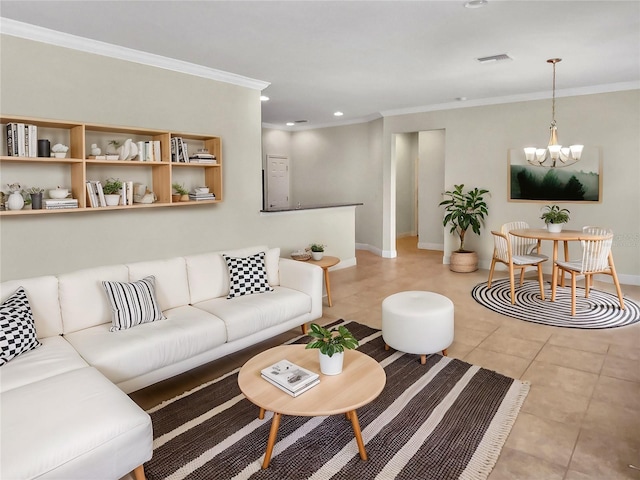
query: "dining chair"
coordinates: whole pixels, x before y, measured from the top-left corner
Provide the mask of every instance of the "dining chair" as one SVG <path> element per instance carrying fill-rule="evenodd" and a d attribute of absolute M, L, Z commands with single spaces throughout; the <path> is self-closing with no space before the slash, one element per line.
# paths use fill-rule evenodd
<path fill-rule="evenodd" d="M 509 271 L 511 303 L 515 305 L 515 270 L 520 268 L 520 287 L 523 283 L 525 270 L 529 267 L 536 267 L 538 272 L 538 277 L 541 299 L 545 301 L 542 267 L 542 263 L 548 260 L 547 256 L 538 253 L 539 245 L 538 241 L 520 238 L 509 234 L 509 230 L 524 228 L 529 228 L 525 222 L 510 222 L 502 226 L 501 232 L 491 231 L 494 239 L 494 249 L 487 287 L 490 290 L 496 263 L 499 262 L 507 265 Z"/>
<path fill-rule="evenodd" d="M 562 275 L 566 272 L 571 275 L 571 293 L 572 297 L 571 308 L 571 315 L 575 317 L 576 309 L 576 277 L 580 275 L 585 276 L 585 298 L 588 298 L 593 279 L 593 275 L 598 274 L 602 274 L 611 275 L 616 289 L 621 310 L 625 309 L 623 298 L 612 255 L 611 249 L 613 238 L 613 232 L 609 229 L 598 227 L 588 226 L 583 228 L 583 233 L 590 235 L 596 235 L 600 238 L 592 239 L 585 239 L 581 240 L 582 248 L 582 256 L 581 260 L 571 261 L 555 261 L 555 267 L 561 271 Z M 552 296 L 551 301 L 555 301 L 556 289 L 556 285 L 552 285 Z"/>

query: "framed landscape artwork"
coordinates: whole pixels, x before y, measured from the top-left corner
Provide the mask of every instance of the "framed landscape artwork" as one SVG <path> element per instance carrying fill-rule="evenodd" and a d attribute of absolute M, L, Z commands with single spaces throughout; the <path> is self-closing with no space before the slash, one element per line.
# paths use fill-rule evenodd
<path fill-rule="evenodd" d="M 563 202 L 598 203 L 602 201 L 602 149 L 597 147 L 584 147 L 580 161 L 570 166 L 559 168 L 551 168 L 531 165 L 526 161 L 523 149 L 509 149 L 508 154 L 508 201 L 519 202 Z"/>

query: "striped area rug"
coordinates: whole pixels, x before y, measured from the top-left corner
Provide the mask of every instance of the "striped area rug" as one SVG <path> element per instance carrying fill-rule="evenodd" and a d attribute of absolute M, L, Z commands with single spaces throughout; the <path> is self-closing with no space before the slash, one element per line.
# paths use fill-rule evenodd
<path fill-rule="evenodd" d="M 589 298 L 584 298 L 584 288 L 578 287 L 576 291 L 576 315 L 571 317 L 571 288 L 558 286 L 555 301 L 551 303 L 551 284 L 545 284 L 545 302 L 540 299 L 539 285 L 537 281 L 525 281 L 522 286 L 517 286 L 515 290 L 515 305 L 511 305 L 510 284 L 509 279 L 501 279 L 492 282 L 491 288 L 487 290 L 487 282 L 480 283 L 472 289 L 471 295 L 480 304 L 498 313 L 518 319 L 540 324 L 571 328 L 594 329 L 602 329 L 627 326 L 640 321 L 640 306 L 629 298 L 624 298 L 625 310 L 620 309 L 618 296 L 591 288 Z"/>
<path fill-rule="evenodd" d="M 478 480 L 487 478 L 495 463 L 529 389 L 528 384 L 452 358 L 430 355 L 426 365 L 421 365 L 418 356 L 385 350 L 380 331 L 355 322 L 340 322 L 345 324 L 361 342 L 359 349 L 381 363 L 387 376 L 387 383 L 381 395 L 370 404 L 357 411 L 369 460 L 360 459 L 350 422 L 342 415 L 323 417 L 283 417 L 269 468 L 261 469 L 272 416 L 269 412 L 262 421 L 258 419 L 258 408 L 245 399 L 237 385 L 237 369 L 150 410 L 154 432 L 154 457 L 144 466 L 148 480 L 171 479 L 317 479 L 363 480 L 368 479 L 463 479 Z M 307 343 L 310 337 L 299 337 L 287 343 Z"/>

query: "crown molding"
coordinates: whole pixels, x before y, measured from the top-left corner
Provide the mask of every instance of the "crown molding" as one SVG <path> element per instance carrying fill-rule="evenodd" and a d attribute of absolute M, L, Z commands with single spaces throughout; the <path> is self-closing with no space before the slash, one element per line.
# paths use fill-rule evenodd
<path fill-rule="evenodd" d="M 383 117 L 446 110 L 492 105 L 530 101 L 552 98 L 552 91 L 546 91 L 518 95 L 514 95 L 444 103 L 399 109 L 388 110 L 380 112 Z M 636 81 L 626 82 L 615 83 L 560 90 L 556 90 L 556 97 L 567 97 L 606 93 L 640 89 L 640 82 Z"/>
<path fill-rule="evenodd" d="M 0 33 L 57 46 L 141 64 L 236 85 L 260 91 L 266 88 L 271 83 L 195 64 L 108 43 L 69 34 L 30 24 L 0 17 Z"/>

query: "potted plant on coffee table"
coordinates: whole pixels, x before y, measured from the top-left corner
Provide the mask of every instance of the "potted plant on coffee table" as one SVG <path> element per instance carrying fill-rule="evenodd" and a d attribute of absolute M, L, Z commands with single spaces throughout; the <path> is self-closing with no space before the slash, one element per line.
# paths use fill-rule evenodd
<path fill-rule="evenodd" d="M 105 201 L 108 206 L 117 206 L 120 201 L 120 195 L 123 184 L 119 179 L 110 178 L 106 180 L 103 186 L 103 192 L 105 197 Z"/>
<path fill-rule="evenodd" d="M 543 208 L 542 214 L 540 218 L 544 220 L 548 231 L 552 233 L 557 233 L 562 232 L 563 224 L 568 222 L 570 218 L 569 216 L 570 212 L 568 209 L 562 208 L 562 209 L 557 205 L 548 205 Z"/>
<path fill-rule="evenodd" d="M 466 273 L 475 271 L 478 267 L 478 258 L 476 252 L 464 248 L 465 235 L 470 227 L 475 234 L 480 235 L 481 228 L 484 224 L 484 219 L 488 212 L 488 208 L 483 196 L 489 193 L 489 190 L 476 188 L 464 191 L 464 184 L 454 185 L 454 190 L 444 192 L 445 199 L 438 206 L 445 206 L 445 215 L 443 221 L 444 226 L 450 225 L 450 233 L 456 233 L 460 241 L 460 247 L 451 253 L 450 271 Z"/>
<path fill-rule="evenodd" d="M 310 326 L 311 331 L 307 334 L 315 339 L 306 345 L 306 349 L 311 349 L 315 348 L 319 349 L 320 368 L 322 373 L 326 375 L 336 375 L 341 373 L 343 365 L 345 349 L 355 349 L 359 344 L 358 340 L 352 335 L 346 327 L 342 326 L 335 327 L 330 330 L 315 323 L 311 323 Z"/>

